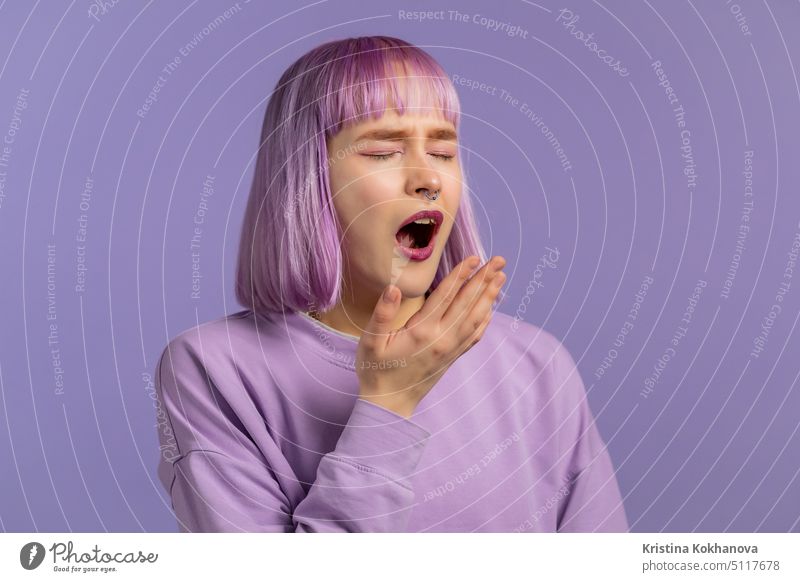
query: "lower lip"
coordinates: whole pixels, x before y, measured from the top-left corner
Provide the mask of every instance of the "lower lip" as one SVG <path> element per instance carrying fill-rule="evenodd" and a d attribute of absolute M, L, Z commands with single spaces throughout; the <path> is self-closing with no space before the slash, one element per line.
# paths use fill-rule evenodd
<path fill-rule="evenodd" d="M 411 248 L 402 246 L 395 238 L 395 247 L 405 256 L 411 260 L 416 261 L 422 261 L 427 259 L 432 255 L 436 238 L 436 234 L 434 234 L 426 247 L 422 248 Z"/>

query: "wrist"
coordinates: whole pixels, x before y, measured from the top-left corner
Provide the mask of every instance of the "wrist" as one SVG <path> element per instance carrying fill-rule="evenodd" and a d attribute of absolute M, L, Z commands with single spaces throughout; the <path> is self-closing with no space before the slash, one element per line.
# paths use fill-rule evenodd
<path fill-rule="evenodd" d="M 387 409 L 405 418 L 410 418 L 416 407 L 416 403 L 412 403 L 408 399 L 396 394 L 388 395 L 384 395 L 367 392 L 362 390 L 358 397 L 367 401 Z"/>

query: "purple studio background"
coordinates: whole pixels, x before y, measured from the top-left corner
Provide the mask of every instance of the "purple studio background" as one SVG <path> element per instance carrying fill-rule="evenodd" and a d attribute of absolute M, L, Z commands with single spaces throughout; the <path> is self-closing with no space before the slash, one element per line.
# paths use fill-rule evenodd
<path fill-rule="evenodd" d="M 800 85 L 800 4 L 793 2 L 515 2 L 379 2 L 76 2 L 58 8 L 18 1 L 0 3 L 0 237 L 3 265 L 0 371 L 0 530 L 5 531 L 177 531 L 168 497 L 155 476 L 158 448 L 151 380 L 157 359 L 169 339 L 190 326 L 242 309 L 232 297 L 234 260 L 265 102 L 284 67 L 310 48 L 333 38 L 377 34 L 397 36 L 428 49 L 455 80 L 464 106 L 461 136 L 481 230 L 489 253 L 506 256 L 509 280 L 501 310 L 547 329 L 563 341 L 577 362 L 601 431 L 608 444 L 633 531 L 800 531 L 800 391 L 798 383 L 800 268 L 794 263 L 800 243 Z M 412 13 L 420 10 L 435 11 L 422 21 Z"/>

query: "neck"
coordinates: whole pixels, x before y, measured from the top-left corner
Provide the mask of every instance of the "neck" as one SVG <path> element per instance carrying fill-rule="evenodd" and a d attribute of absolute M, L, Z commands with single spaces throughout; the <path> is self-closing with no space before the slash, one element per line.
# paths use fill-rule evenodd
<path fill-rule="evenodd" d="M 318 320 L 330 327 L 344 333 L 359 337 L 367 326 L 372 316 L 375 305 L 380 298 L 380 293 L 363 297 L 355 298 L 345 292 L 333 308 L 323 313 L 317 313 Z M 425 296 L 402 298 L 398 312 L 392 324 L 392 329 L 402 328 L 411 317 L 422 308 L 425 301 Z"/>

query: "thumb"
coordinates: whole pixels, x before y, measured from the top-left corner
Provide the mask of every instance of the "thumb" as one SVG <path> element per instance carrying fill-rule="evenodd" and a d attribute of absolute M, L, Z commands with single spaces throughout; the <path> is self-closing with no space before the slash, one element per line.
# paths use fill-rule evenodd
<path fill-rule="evenodd" d="M 362 337 L 369 347 L 376 348 L 382 348 L 386 343 L 389 334 L 392 330 L 392 325 L 399 308 L 402 293 L 395 285 L 389 284 L 384 290 L 375 307 Z"/>

